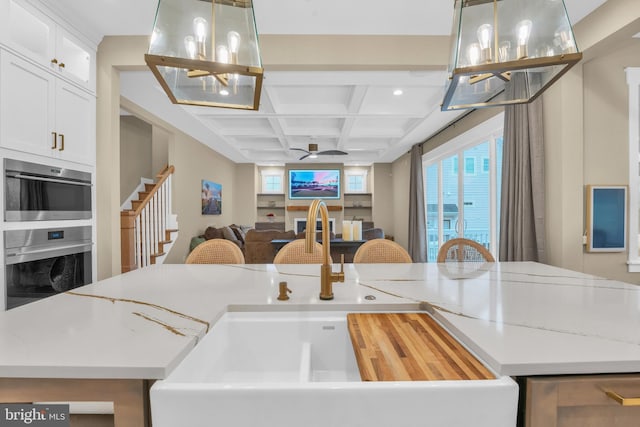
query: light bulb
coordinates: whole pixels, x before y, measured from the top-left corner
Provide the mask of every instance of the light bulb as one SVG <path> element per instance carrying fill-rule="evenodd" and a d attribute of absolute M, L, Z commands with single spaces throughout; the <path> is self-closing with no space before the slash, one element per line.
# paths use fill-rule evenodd
<path fill-rule="evenodd" d="M 563 26 L 557 30 L 554 35 L 554 44 L 558 45 L 563 53 L 572 53 L 576 50 L 574 49 L 575 44 L 573 40 L 572 33 L 570 29 Z"/>
<path fill-rule="evenodd" d="M 229 53 L 228 48 L 224 45 L 219 45 L 216 50 L 216 62 L 221 63 L 229 63 Z"/>
<path fill-rule="evenodd" d="M 193 36 L 186 36 L 184 39 L 184 43 L 187 54 L 190 59 L 195 59 L 196 51 L 196 44 L 195 40 Z"/>
<path fill-rule="evenodd" d="M 481 48 L 485 49 L 490 47 L 490 44 L 493 33 L 493 27 L 489 24 L 485 24 L 478 27 L 477 34 L 478 38 Z"/>
<path fill-rule="evenodd" d="M 238 53 L 240 45 L 241 39 L 240 34 L 235 31 L 229 31 L 227 34 L 227 41 L 228 47 L 230 54 L 230 62 L 233 64 L 237 64 L 238 60 Z"/>
<path fill-rule="evenodd" d="M 502 62 L 506 62 L 510 60 L 511 42 L 509 41 L 502 41 L 504 42 L 500 43 L 499 50 L 499 61 Z"/>
<path fill-rule="evenodd" d="M 517 50 L 517 55 L 518 59 L 526 58 L 528 56 L 527 47 L 532 28 L 532 21 L 528 20 L 524 20 L 519 22 L 516 26 L 516 31 L 518 43 Z"/>
<path fill-rule="evenodd" d="M 198 42 L 201 43 L 205 41 L 207 34 L 207 22 L 203 17 L 198 17 L 193 20 L 194 33 Z"/>
<path fill-rule="evenodd" d="M 492 60 L 491 43 L 493 35 L 493 27 L 489 24 L 484 24 L 479 27 L 477 31 L 477 35 L 479 43 L 481 49 L 480 54 L 480 62 L 491 62 Z"/>
<path fill-rule="evenodd" d="M 227 40 L 229 51 L 232 53 L 238 53 L 241 40 L 240 34 L 238 32 L 234 31 L 230 31 L 227 35 Z"/>
<path fill-rule="evenodd" d="M 198 17 L 193 20 L 194 32 L 195 36 L 197 52 L 199 59 L 205 59 L 207 55 L 206 54 L 206 46 L 207 26 L 207 22 L 203 17 Z"/>
<path fill-rule="evenodd" d="M 467 54 L 470 65 L 473 66 L 478 65 L 480 61 L 481 53 L 481 48 L 479 44 L 477 43 L 472 43 L 468 48 Z"/>

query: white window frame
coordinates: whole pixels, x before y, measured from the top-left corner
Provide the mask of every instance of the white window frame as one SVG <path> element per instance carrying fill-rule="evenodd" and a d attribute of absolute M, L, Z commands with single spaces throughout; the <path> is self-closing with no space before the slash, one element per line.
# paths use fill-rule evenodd
<path fill-rule="evenodd" d="M 423 155 L 422 160 L 423 172 L 429 166 L 435 163 L 439 163 L 446 158 L 456 155 L 459 160 L 464 158 L 464 151 L 485 142 L 490 141 L 489 147 L 490 169 L 489 173 L 490 229 L 490 251 L 496 260 L 498 257 L 498 246 L 497 201 L 499 196 L 497 192 L 496 143 L 499 138 L 503 137 L 504 131 L 504 113 L 500 113 L 486 121 L 431 151 Z M 443 169 L 440 165 L 438 169 L 438 193 L 442 195 Z M 438 247 L 444 243 L 444 227 L 439 223 L 438 228 Z M 463 168 L 463 173 L 458 173 L 458 189 L 463 188 L 465 172 Z M 458 191 L 458 206 L 464 206 L 464 191 Z M 438 202 L 438 217 L 443 218 L 443 205 L 440 196 Z M 460 209 L 458 219 L 459 223 L 464 224 L 464 209 Z M 425 202 L 425 217 L 427 214 L 427 207 Z M 461 162 L 458 160 L 458 171 Z"/>
<path fill-rule="evenodd" d="M 262 193 L 273 194 L 284 194 L 284 170 L 277 170 L 270 169 L 266 170 L 261 170 L 261 181 Z M 279 177 L 280 181 L 280 190 L 271 190 L 267 188 L 267 177 Z"/>
<path fill-rule="evenodd" d="M 345 184 L 344 189 L 345 187 L 344 193 L 367 193 L 368 185 L 368 171 L 363 169 L 344 169 L 345 180 Z M 358 190 L 355 190 L 350 187 L 349 176 L 361 176 L 363 184 L 362 189 Z"/>
<path fill-rule="evenodd" d="M 628 247 L 628 259 L 627 263 L 629 272 L 640 272 L 639 235 L 638 219 L 640 206 L 638 193 L 640 189 L 639 165 L 640 157 L 640 68 L 634 67 L 630 67 L 625 69 L 629 91 L 629 178 L 628 205 L 628 233 L 627 237 Z"/>

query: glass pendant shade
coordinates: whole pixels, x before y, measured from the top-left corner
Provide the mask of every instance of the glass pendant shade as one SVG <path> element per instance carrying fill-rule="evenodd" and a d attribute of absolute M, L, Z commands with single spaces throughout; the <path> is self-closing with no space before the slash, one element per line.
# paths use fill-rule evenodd
<path fill-rule="evenodd" d="M 251 0 L 159 0 L 153 31 L 148 52 L 145 56 L 145 61 L 173 103 L 215 107 L 257 110 L 259 105 L 263 74 L 253 8 Z"/>
<path fill-rule="evenodd" d="M 452 35 L 452 55 L 449 63 L 447 87 L 441 111 L 497 106 L 531 102 L 583 57 L 578 50 L 563 0 L 454 0 L 454 21 Z"/>

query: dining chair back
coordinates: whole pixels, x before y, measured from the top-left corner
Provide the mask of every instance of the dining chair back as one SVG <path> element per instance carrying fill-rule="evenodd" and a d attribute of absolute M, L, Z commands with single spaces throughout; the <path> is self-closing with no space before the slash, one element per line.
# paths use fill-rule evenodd
<path fill-rule="evenodd" d="M 296 239 L 284 245 L 275 255 L 273 263 L 276 264 L 322 264 L 323 262 L 322 245 L 318 242 L 314 242 L 314 248 L 312 253 L 307 253 L 305 250 L 305 239 Z M 329 257 L 329 262 L 332 263 L 331 257 Z"/>
<path fill-rule="evenodd" d="M 370 240 L 361 245 L 355 253 L 353 261 L 355 263 L 412 263 L 412 259 L 408 252 L 399 244 L 391 240 L 378 238 Z"/>
<path fill-rule="evenodd" d="M 244 256 L 240 248 L 234 243 L 225 239 L 210 239 L 196 246 L 192 252 L 188 256 L 185 262 L 187 264 L 245 264 Z"/>
<path fill-rule="evenodd" d="M 481 244 L 472 240 L 464 238 L 455 238 L 449 240 L 442 245 L 438 252 L 437 263 L 451 262 L 495 262 L 495 260 L 491 253 Z"/>

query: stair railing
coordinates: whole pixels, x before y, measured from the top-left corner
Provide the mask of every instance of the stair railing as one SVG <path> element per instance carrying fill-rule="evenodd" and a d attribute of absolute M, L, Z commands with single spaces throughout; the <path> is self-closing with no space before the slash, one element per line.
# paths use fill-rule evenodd
<path fill-rule="evenodd" d="M 169 221 L 171 217 L 172 195 L 171 191 L 172 175 L 175 171 L 174 166 L 167 166 L 158 175 L 154 186 L 139 204 L 131 209 L 121 212 L 121 267 L 123 273 L 155 264 L 156 259 L 164 254 L 164 246 L 170 239 Z"/>

